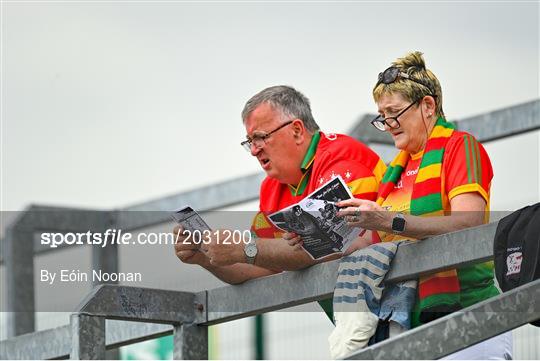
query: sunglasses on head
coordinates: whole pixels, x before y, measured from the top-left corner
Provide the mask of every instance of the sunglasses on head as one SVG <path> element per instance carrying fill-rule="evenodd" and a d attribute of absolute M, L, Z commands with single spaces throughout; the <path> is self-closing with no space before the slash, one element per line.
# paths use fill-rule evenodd
<path fill-rule="evenodd" d="M 406 73 L 402 72 L 396 66 L 392 66 L 381 72 L 378 76 L 378 81 L 376 85 L 377 86 L 382 83 L 385 84 L 390 84 L 396 81 L 398 77 L 412 81 L 417 83 L 425 87 L 430 90 L 431 95 L 435 95 L 435 93 L 429 85 L 422 81 L 414 78 L 410 76 Z"/>

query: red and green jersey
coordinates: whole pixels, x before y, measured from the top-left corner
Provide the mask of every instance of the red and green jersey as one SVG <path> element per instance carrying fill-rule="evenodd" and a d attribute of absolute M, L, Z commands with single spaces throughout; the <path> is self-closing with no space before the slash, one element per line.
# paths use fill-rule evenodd
<path fill-rule="evenodd" d="M 464 193 L 477 192 L 486 202 L 486 211 L 489 211 L 490 188 L 493 172 L 489 157 L 483 147 L 474 137 L 467 133 L 454 131 L 446 146 L 442 164 L 441 179 L 443 192 L 442 197 L 443 210 L 450 211 L 450 200 L 456 196 Z M 382 204 L 382 207 L 390 211 L 409 213 L 413 186 L 415 182 L 423 153 L 423 152 L 412 155 L 394 188 Z M 383 232 L 379 232 L 382 241 L 397 241 L 405 238 L 401 236 Z"/>
<path fill-rule="evenodd" d="M 399 211 L 416 215 L 441 215 L 451 210 L 450 201 L 456 196 L 466 193 L 478 193 L 486 202 L 486 210 L 489 210 L 489 193 L 493 172 L 489 158 L 484 148 L 470 134 L 456 131 L 440 117 L 426 145 L 427 153 L 410 155 L 403 151 L 398 154 L 392 163 L 381 185 L 378 202 L 383 207 L 392 211 Z M 428 320 L 433 316 L 429 314 L 435 310 L 446 309 L 451 310 L 457 307 L 465 307 L 498 294 L 493 278 L 493 262 L 486 262 L 419 277 L 418 299 L 413 316 L 413 326 L 419 325 L 421 320 Z M 404 238 L 378 231 L 374 236 L 379 235 L 383 241 L 396 241 Z"/>
<path fill-rule="evenodd" d="M 253 221 L 252 229 L 259 238 L 277 238 L 281 237 L 282 232 L 272 226 L 265 216 L 298 202 L 314 191 L 323 184 L 336 176 L 341 175 L 355 197 L 376 201 L 378 188 L 387 167 L 376 153 L 362 143 L 347 135 L 335 134 L 326 134 L 319 132 L 314 135 L 301 166 L 303 176 L 298 185 L 284 184 L 275 179 L 268 177 L 261 183 L 259 212 Z"/>

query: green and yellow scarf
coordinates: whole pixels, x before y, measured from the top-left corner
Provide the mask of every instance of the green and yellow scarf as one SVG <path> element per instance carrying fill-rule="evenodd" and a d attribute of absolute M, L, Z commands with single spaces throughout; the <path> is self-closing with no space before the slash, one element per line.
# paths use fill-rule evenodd
<path fill-rule="evenodd" d="M 443 201 L 442 196 L 443 192 L 441 179 L 442 165 L 446 144 L 454 132 L 455 126 L 439 116 L 428 139 L 413 187 L 409 214 L 417 216 L 444 216 Z M 452 312 L 461 308 L 460 299 L 460 282 L 456 268 L 448 271 L 440 272 L 432 275 L 420 277 L 418 286 L 420 321 L 425 322 L 435 318 L 442 313 Z M 394 188 L 407 164 L 411 155 L 405 151 L 400 151 L 391 163 L 384 176 L 379 189 L 377 202 L 380 206 Z"/>

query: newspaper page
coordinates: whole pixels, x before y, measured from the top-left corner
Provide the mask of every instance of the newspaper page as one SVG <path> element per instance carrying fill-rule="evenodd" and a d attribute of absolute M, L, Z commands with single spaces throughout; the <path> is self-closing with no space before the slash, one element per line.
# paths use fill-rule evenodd
<path fill-rule="evenodd" d="M 275 226 L 287 232 L 293 232 L 302 237 L 304 250 L 315 260 L 337 253 L 345 252 L 351 242 L 364 230 L 358 227 L 349 227 L 345 219 L 337 216 L 338 208 L 335 203 L 353 197 L 348 187 L 342 178 L 338 176 L 330 180 L 298 203 L 272 214 L 268 217 Z"/>

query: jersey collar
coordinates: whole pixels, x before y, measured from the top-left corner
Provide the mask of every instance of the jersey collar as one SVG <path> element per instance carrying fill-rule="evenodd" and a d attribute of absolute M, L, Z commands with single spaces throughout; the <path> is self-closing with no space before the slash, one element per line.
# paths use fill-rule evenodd
<path fill-rule="evenodd" d="M 318 132 L 313 135 L 309 146 L 300 168 L 301 168 L 303 175 L 300 181 L 297 186 L 289 185 L 288 186 L 293 196 L 301 196 L 307 186 L 309 178 L 311 167 L 314 161 L 316 152 L 321 135 L 322 133 Z"/>

